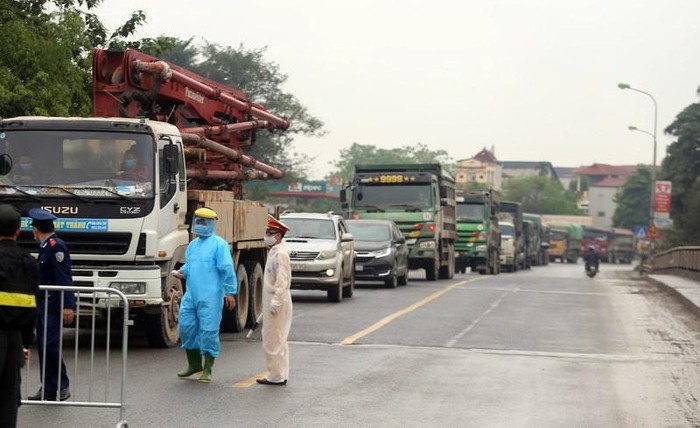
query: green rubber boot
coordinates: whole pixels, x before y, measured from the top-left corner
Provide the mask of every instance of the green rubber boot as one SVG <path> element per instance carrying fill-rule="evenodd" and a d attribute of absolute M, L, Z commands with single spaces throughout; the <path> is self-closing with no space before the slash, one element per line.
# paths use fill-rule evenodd
<path fill-rule="evenodd" d="M 201 353 L 199 349 L 185 349 L 186 353 L 188 362 L 188 367 L 184 370 L 177 373 L 177 376 L 182 378 L 190 376 L 203 370 L 202 365 Z"/>
<path fill-rule="evenodd" d="M 212 378 L 212 367 L 214 363 L 215 358 L 211 355 L 205 352 L 204 357 L 204 363 L 203 370 L 202 374 L 199 379 L 199 382 L 204 383 L 210 383 Z"/>

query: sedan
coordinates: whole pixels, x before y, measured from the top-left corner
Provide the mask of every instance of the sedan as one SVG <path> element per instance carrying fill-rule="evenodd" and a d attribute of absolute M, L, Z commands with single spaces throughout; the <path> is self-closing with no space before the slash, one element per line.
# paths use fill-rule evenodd
<path fill-rule="evenodd" d="M 404 237 L 394 222 L 390 220 L 355 219 L 346 221 L 348 227 L 355 240 L 355 275 L 356 279 L 384 282 L 387 287 L 394 288 L 398 286 L 407 284 L 408 270 L 408 258 L 409 250 Z"/>

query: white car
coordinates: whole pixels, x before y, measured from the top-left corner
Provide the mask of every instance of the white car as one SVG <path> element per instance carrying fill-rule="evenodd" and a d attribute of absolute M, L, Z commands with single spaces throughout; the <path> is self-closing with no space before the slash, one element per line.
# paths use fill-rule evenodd
<path fill-rule="evenodd" d="M 340 302 L 343 297 L 352 297 L 354 291 L 355 271 L 354 239 L 342 217 L 331 213 L 326 214 L 318 213 L 290 213 L 280 216 L 280 220 L 290 227 L 290 231 L 285 235 L 284 241 L 289 251 L 292 273 L 291 289 L 317 289 L 327 291 L 328 300 L 332 302 Z"/>

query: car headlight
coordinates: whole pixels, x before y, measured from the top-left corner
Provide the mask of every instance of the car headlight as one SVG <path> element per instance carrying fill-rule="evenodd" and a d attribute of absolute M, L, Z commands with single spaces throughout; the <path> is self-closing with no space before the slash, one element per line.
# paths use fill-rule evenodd
<path fill-rule="evenodd" d="M 391 253 L 391 248 L 387 247 L 379 250 L 371 251 L 370 254 L 375 257 L 378 258 L 389 256 Z"/>
<path fill-rule="evenodd" d="M 111 282 L 109 287 L 116 289 L 120 291 L 125 294 L 145 294 L 146 283 L 142 282 Z"/>
<path fill-rule="evenodd" d="M 424 241 L 419 244 L 419 248 L 424 249 L 434 249 L 436 248 L 436 244 L 435 241 Z"/>
<path fill-rule="evenodd" d="M 318 253 L 317 260 L 325 260 L 334 258 L 336 255 L 336 250 L 324 250 Z"/>

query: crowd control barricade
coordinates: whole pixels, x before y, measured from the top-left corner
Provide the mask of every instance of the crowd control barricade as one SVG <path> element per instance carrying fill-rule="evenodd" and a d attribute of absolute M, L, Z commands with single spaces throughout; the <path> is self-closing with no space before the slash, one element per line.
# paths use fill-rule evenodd
<path fill-rule="evenodd" d="M 76 310 L 72 328 L 64 328 L 63 316 L 60 316 L 59 360 L 57 366 L 57 383 L 60 394 L 61 361 L 64 361 L 70 382 L 71 397 L 65 401 L 60 401 L 55 397 L 44 397 L 45 389 L 42 387 L 40 400 L 22 399 L 22 405 L 67 406 L 119 409 L 119 420 L 116 427 L 128 427 L 125 417 L 125 392 L 127 375 L 128 327 L 134 323 L 129 320 L 129 304 L 125 295 L 120 291 L 112 288 L 92 287 L 41 285 L 39 294 L 48 302 L 49 292 L 60 291 L 60 307 L 64 308 L 65 292 L 74 292 L 76 299 Z M 113 377 L 111 364 L 112 345 L 111 340 L 113 323 L 118 326 L 117 315 L 121 315 L 122 334 L 118 377 Z M 39 353 L 37 349 L 27 363 L 23 382 L 25 386 L 23 397 L 28 397 L 29 384 L 34 384 L 35 379 L 30 378 L 30 363 L 37 364 Z M 42 310 L 38 308 L 37 316 L 43 318 L 45 326 L 48 319 L 48 303 Z M 33 376 L 41 378 L 41 384 L 45 386 L 46 371 L 33 370 Z M 73 336 L 73 345 L 65 348 L 66 343 L 65 336 Z M 46 352 L 42 352 L 41 365 L 46 368 Z M 43 332 L 43 343 L 47 343 L 47 327 Z M 96 342 L 98 329 L 101 341 L 104 335 L 104 344 Z M 68 356 L 63 350 L 68 350 Z"/>

